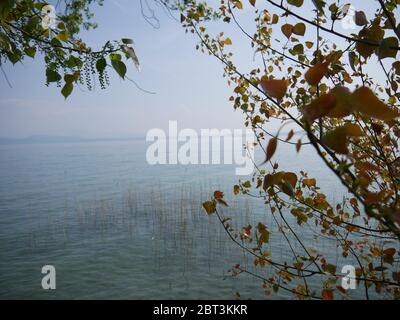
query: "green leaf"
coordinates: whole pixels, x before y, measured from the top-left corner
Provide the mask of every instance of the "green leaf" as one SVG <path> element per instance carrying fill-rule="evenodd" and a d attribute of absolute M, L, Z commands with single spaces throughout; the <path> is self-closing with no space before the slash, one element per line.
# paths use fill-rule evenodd
<path fill-rule="evenodd" d="M 12 49 L 10 40 L 6 34 L 0 32 L 0 49 L 2 49 L 6 51 L 7 52 L 12 52 Z"/>
<path fill-rule="evenodd" d="M 297 35 L 304 36 L 306 29 L 306 27 L 304 23 L 297 23 L 293 28 L 293 33 Z"/>
<path fill-rule="evenodd" d="M 16 1 L 10 0 L 2 0 L 0 3 L 0 19 L 3 20 L 11 11 L 15 2 Z"/>
<path fill-rule="evenodd" d="M 304 54 L 304 46 L 302 44 L 298 44 L 292 48 L 290 51 L 293 55 L 299 55 Z"/>
<path fill-rule="evenodd" d="M 118 73 L 120 77 L 124 79 L 125 75 L 127 71 L 126 65 L 121 61 L 119 60 L 111 60 L 111 63 L 116 72 Z"/>
<path fill-rule="evenodd" d="M 133 44 L 134 43 L 132 39 L 127 38 L 123 38 L 122 40 L 121 38 L 122 43 L 127 44 Z"/>
<path fill-rule="evenodd" d="M 46 71 L 46 78 L 48 83 L 60 81 L 62 77 L 61 76 L 59 73 L 49 68 L 47 68 Z"/>
<path fill-rule="evenodd" d="M 64 81 L 67 83 L 72 83 L 78 81 L 80 74 L 79 72 L 75 72 L 74 74 L 65 74 L 64 77 Z"/>
<path fill-rule="evenodd" d="M 289 4 L 293 5 L 297 7 L 301 7 L 303 4 L 304 0 L 287 0 L 288 4 Z"/>
<path fill-rule="evenodd" d="M 72 55 L 71 55 L 66 62 L 66 65 L 70 68 L 78 67 L 78 68 L 82 67 L 83 64 L 81 59 Z"/>
<path fill-rule="evenodd" d="M 102 58 L 98 59 L 96 63 L 96 67 L 97 71 L 101 74 L 103 73 L 107 65 L 106 60 L 103 56 Z"/>
<path fill-rule="evenodd" d="M 313 0 L 314 5 L 318 11 L 323 13 L 324 15 L 324 8 L 326 5 L 325 1 L 321 0 Z"/>
<path fill-rule="evenodd" d="M 116 53 L 111 53 L 109 56 L 111 61 L 112 60 L 121 60 L 121 58 L 122 58 L 120 54 Z"/>
<path fill-rule="evenodd" d="M 395 37 L 389 37 L 387 38 L 386 38 L 382 41 L 377 53 L 379 58 L 381 59 L 390 58 L 396 58 L 397 54 L 397 50 L 396 49 L 392 49 L 392 47 L 398 47 L 399 43 L 398 39 Z"/>
<path fill-rule="evenodd" d="M 67 82 L 64 86 L 61 91 L 62 95 L 67 99 L 68 96 L 72 93 L 73 89 L 73 83 L 71 82 Z"/>
<path fill-rule="evenodd" d="M 68 33 L 66 30 L 61 32 L 55 37 L 59 40 L 64 42 L 68 41 L 69 37 Z"/>
<path fill-rule="evenodd" d="M 19 49 L 15 49 L 12 51 L 6 52 L 8 59 L 14 64 L 15 64 L 21 60 L 22 56 L 22 54 L 20 50 Z"/>
<path fill-rule="evenodd" d="M 34 58 L 36 53 L 36 48 L 32 47 L 28 47 L 24 50 L 26 54 L 27 55 L 32 58 Z"/>

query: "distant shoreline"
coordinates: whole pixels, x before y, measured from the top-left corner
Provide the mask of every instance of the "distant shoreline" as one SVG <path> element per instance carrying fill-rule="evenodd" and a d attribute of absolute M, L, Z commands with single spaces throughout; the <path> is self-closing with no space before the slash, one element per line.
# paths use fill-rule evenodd
<path fill-rule="evenodd" d="M 141 137 L 117 138 L 88 138 L 74 137 L 40 136 L 31 136 L 24 138 L 0 138 L 0 145 L 21 144 L 41 144 L 64 143 L 83 143 L 87 142 L 116 141 L 126 141 L 145 140 L 145 136 Z"/>

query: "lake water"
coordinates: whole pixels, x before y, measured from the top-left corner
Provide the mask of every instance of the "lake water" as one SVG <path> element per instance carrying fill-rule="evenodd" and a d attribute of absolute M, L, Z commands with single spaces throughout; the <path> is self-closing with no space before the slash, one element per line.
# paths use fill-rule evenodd
<path fill-rule="evenodd" d="M 261 220 L 273 226 L 272 217 L 261 200 L 232 195 L 232 186 L 245 177 L 236 177 L 233 165 L 148 165 L 145 156 L 147 144 L 141 139 L 128 141 L 100 141 L 76 143 L 18 144 L 0 145 L 0 298 L 77 299 L 233 299 L 238 291 L 242 298 L 264 298 L 262 284 L 259 280 L 249 276 L 230 277 L 227 270 L 237 263 L 253 268 L 252 258 L 247 256 L 230 240 L 215 216 L 207 216 L 201 206 L 202 202 L 210 198 L 214 190 L 224 191 L 230 206 L 222 210 L 224 215 L 235 217 L 234 225 L 241 226 Z M 307 147 L 298 156 L 293 147 L 279 146 L 276 158 L 286 165 L 280 169 L 294 171 L 305 170 L 318 179 L 320 185 L 328 190 L 330 199 L 340 201 L 344 190 Z M 308 246 L 328 251 L 338 264 L 342 253 L 330 242 L 316 236 L 311 229 L 301 235 Z M 290 261 L 290 252 L 281 234 L 272 232 L 270 252 L 276 257 Z M 43 290 L 41 286 L 41 267 L 48 264 L 56 267 L 57 290 Z M 290 293 L 280 291 L 272 298 L 292 298 Z"/>

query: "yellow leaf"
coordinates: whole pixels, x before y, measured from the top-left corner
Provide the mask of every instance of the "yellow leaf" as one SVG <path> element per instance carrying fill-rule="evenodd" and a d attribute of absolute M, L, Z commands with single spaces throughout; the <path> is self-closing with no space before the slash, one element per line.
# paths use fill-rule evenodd
<path fill-rule="evenodd" d="M 68 33 L 65 29 L 65 31 L 63 31 L 57 34 L 56 38 L 60 41 L 67 42 L 69 38 Z"/>
<path fill-rule="evenodd" d="M 384 103 L 367 87 L 361 87 L 356 89 L 352 95 L 351 98 L 352 105 L 355 111 L 357 111 L 366 116 L 375 118 L 381 120 L 386 121 L 391 120 L 400 116 L 398 111 L 390 108 Z"/>
<path fill-rule="evenodd" d="M 275 98 L 279 100 L 283 98 L 287 92 L 288 84 L 287 80 L 282 80 L 274 79 L 270 80 L 266 78 L 263 77 L 260 82 L 261 86 L 265 93 L 271 97 Z"/>
<path fill-rule="evenodd" d="M 203 203 L 203 208 L 206 210 L 207 214 L 211 215 L 212 214 L 216 212 L 216 201 L 207 201 Z"/>
<path fill-rule="evenodd" d="M 235 4 L 238 9 L 243 9 L 243 5 L 241 1 L 240 0 L 236 0 L 235 3 Z"/>
<path fill-rule="evenodd" d="M 318 63 L 312 67 L 306 72 L 305 77 L 306 81 L 311 85 L 317 85 L 327 73 L 329 69 L 329 62 L 325 62 L 323 63 Z"/>
<path fill-rule="evenodd" d="M 303 179 L 303 184 L 306 186 L 311 187 L 315 187 L 316 185 L 316 179 L 312 178 L 305 178 L 307 179 Z"/>
<path fill-rule="evenodd" d="M 232 45 L 232 42 L 230 38 L 229 37 L 225 39 L 224 42 L 225 45 Z"/>

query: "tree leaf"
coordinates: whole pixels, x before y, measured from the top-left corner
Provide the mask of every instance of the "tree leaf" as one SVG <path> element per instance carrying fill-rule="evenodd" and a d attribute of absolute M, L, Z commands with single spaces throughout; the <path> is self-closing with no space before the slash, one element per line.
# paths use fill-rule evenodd
<path fill-rule="evenodd" d="M 287 182 L 293 187 L 291 188 L 295 188 L 297 183 L 297 175 L 295 173 L 291 172 L 285 172 L 282 179 Z"/>
<path fill-rule="evenodd" d="M 385 39 L 381 42 L 380 46 L 377 50 L 377 54 L 379 58 L 379 59 L 392 58 L 396 58 L 397 54 L 397 50 L 396 49 L 392 49 L 392 47 L 398 47 L 399 43 L 397 37 L 389 37 Z"/>
<path fill-rule="evenodd" d="M 129 58 L 131 58 L 135 65 L 135 66 L 139 72 L 140 70 L 140 63 L 135 51 L 132 47 L 126 45 L 122 45 L 122 48 L 123 50 Z"/>
<path fill-rule="evenodd" d="M 290 141 L 294 135 L 294 131 L 292 128 L 289 132 L 285 141 Z"/>
<path fill-rule="evenodd" d="M 301 7 L 303 4 L 304 0 L 287 0 L 288 4 L 289 4 L 293 5 L 297 7 Z"/>
<path fill-rule="evenodd" d="M 58 72 L 54 71 L 53 69 L 47 68 L 46 71 L 46 78 L 48 83 L 60 81 L 62 77 L 61 76 Z"/>
<path fill-rule="evenodd" d="M 217 199 L 222 199 L 224 197 L 224 193 L 220 191 L 215 191 L 214 194 L 214 198 Z"/>
<path fill-rule="evenodd" d="M 104 57 L 101 58 L 96 61 L 96 67 L 97 71 L 101 74 L 103 73 L 107 65 L 106 60 Z"/>
<path fill-rule="evenodd" d="M 361 129 L 357 124 L 347 124 L 336 128 L 330 131 L 323 136 L 322 141 L 325 144 L 331 149 L 338 153 L 343 154 L 348 154 L 349 151 L 347 146 L 349 137 L 359 137 L 364 135 L 364 133 Z"/>
<path fill-rule="evenodd" d="M 26 47 L 24 51 L 29 57 L 34 58 L 36 53 L 36 48 L 32 47 Z"/>
<path fill-rule="evenodd" d="M 314 178 L 304 178 L 306 179 L 302 179 L 304 180 L 302 181 L 305 186 L 310 187 L 315 187 L 316 185 L 316 179 Z"/>
<path fill-rule="evenodd" d="M 122 43 L 127 44 L 133 44 L 134 43 L 132 39 L 128 38 L 123 38 L 121 39 Z"/>
<path fill-rule="evenodd" d="M 327 73 L 329 69 L 329 62 L 325 62 L 323 63 L 318 63 L 312 67 L 306 72 L 305 77 L 306 81 L 311 85 L 317 85 Z"/>
<path fill-rule="evenodd" d="M 313 123 L 315 120 L 327 115 L 335 108 L 336 104 L 336 96 L 332 93 L 326 93 L 328 94 L 323 94 L 302 109 L 302 112 L 305 118 L 309 123 Z"/>
<path fill-rule="evenodd" d="M 210 215 L 216 212 L 216 206 L 217 202 L 214 200 L 212 201 L 207 201 L 202 204 L 203 208 L 204 208 L 208 215 Z"/>
<path fill-rule="evenodd" d="M 361 26 L 367 25 L 368 24 L 368 20 L 366 15 L 365 12 L 361 11 L 356 11 L 355 16 L 355 21 L 356 25 Z"/>
<path fill-rule="evenodd" d="M 266 158 L 264 162 L 265 163 L 269 161 L 271 159 L 275 152 L 277 147 L 277 143 L 278 141 L 276 137 L 274 137 L 270 139 L 268 145 L 267 144 L 266 154 Z"/>
<path fill-rule="evenodd" d="M 115 60 L 111 60 L 111 63 L 116 72 L 118 73 L 120 77 L 124 79 L 125 75 L 127 71 L 126 65 L 121 61 L 119 60 L 113 59 Z"/>
<path fill-rule="evenodd" d="M 380 120 L 387 121 L 399 117 L 398 111 L 390 108 L 384 103 L 367 87 L 361 87 L 356 89 L 351 96 L 351 101 L 353 109 L 357 111 L 366 116 L 375 118 Z"/>
<path fill-rule="evenodd" d="M 69 38 L 68 31 L 66 30 L 63 31 L 57 34 L 56 38 L 60 41 L 67 42 Z"/>
<path fill-rule="evenodd" d="M 61 92 L 65 99 L 67 99 L 68 96 L 72 93 L 73 89 L 73 83 L 71 82 L 66 82 L 64 86 L 61 91 Z"/>
<path fill-rule="evenodd" d="M 330 91 L 330 93 L 334 95 L 336 99 L 336 102 L 334 107 L 327 115 L 328 117 L 333 118 L 342 118 L 347 116 L 350 115 L 353 109 L 351 102 L 351 93 L 349 89 L 345 87 L 341 86 L 337 86 Z"/>
<path fill-rule="evenodd" d="M 283 79 L 284 80 L 272 79 L 270 80 L 264 77 L 263 77 L 260 82 L 262 88 L 267 95 L 271 97 L 275 98 L 279 100 L 283 98 L 285 95 L 287 91 L 288 87 L 288 81 Z"/>
<path fill-rule="evenodd" d="M 334 294 L 332 289 L 323 289 L 322 294 L 322 299 L 325 300 L 334 300 Z"/>
<path fill-rule="evenodd" d="M 297 23 L 293 28 L 293 33 L 297 35 L 304 36 L 306 29 L 306 27 L 304 23 Z"/>
<path fill-rule="evenodd" d="M 284 35 L 289 39 L 293 33 L 293 25 L 289 24 L 286 24 L 282 25 L 281 29 Z"/>

